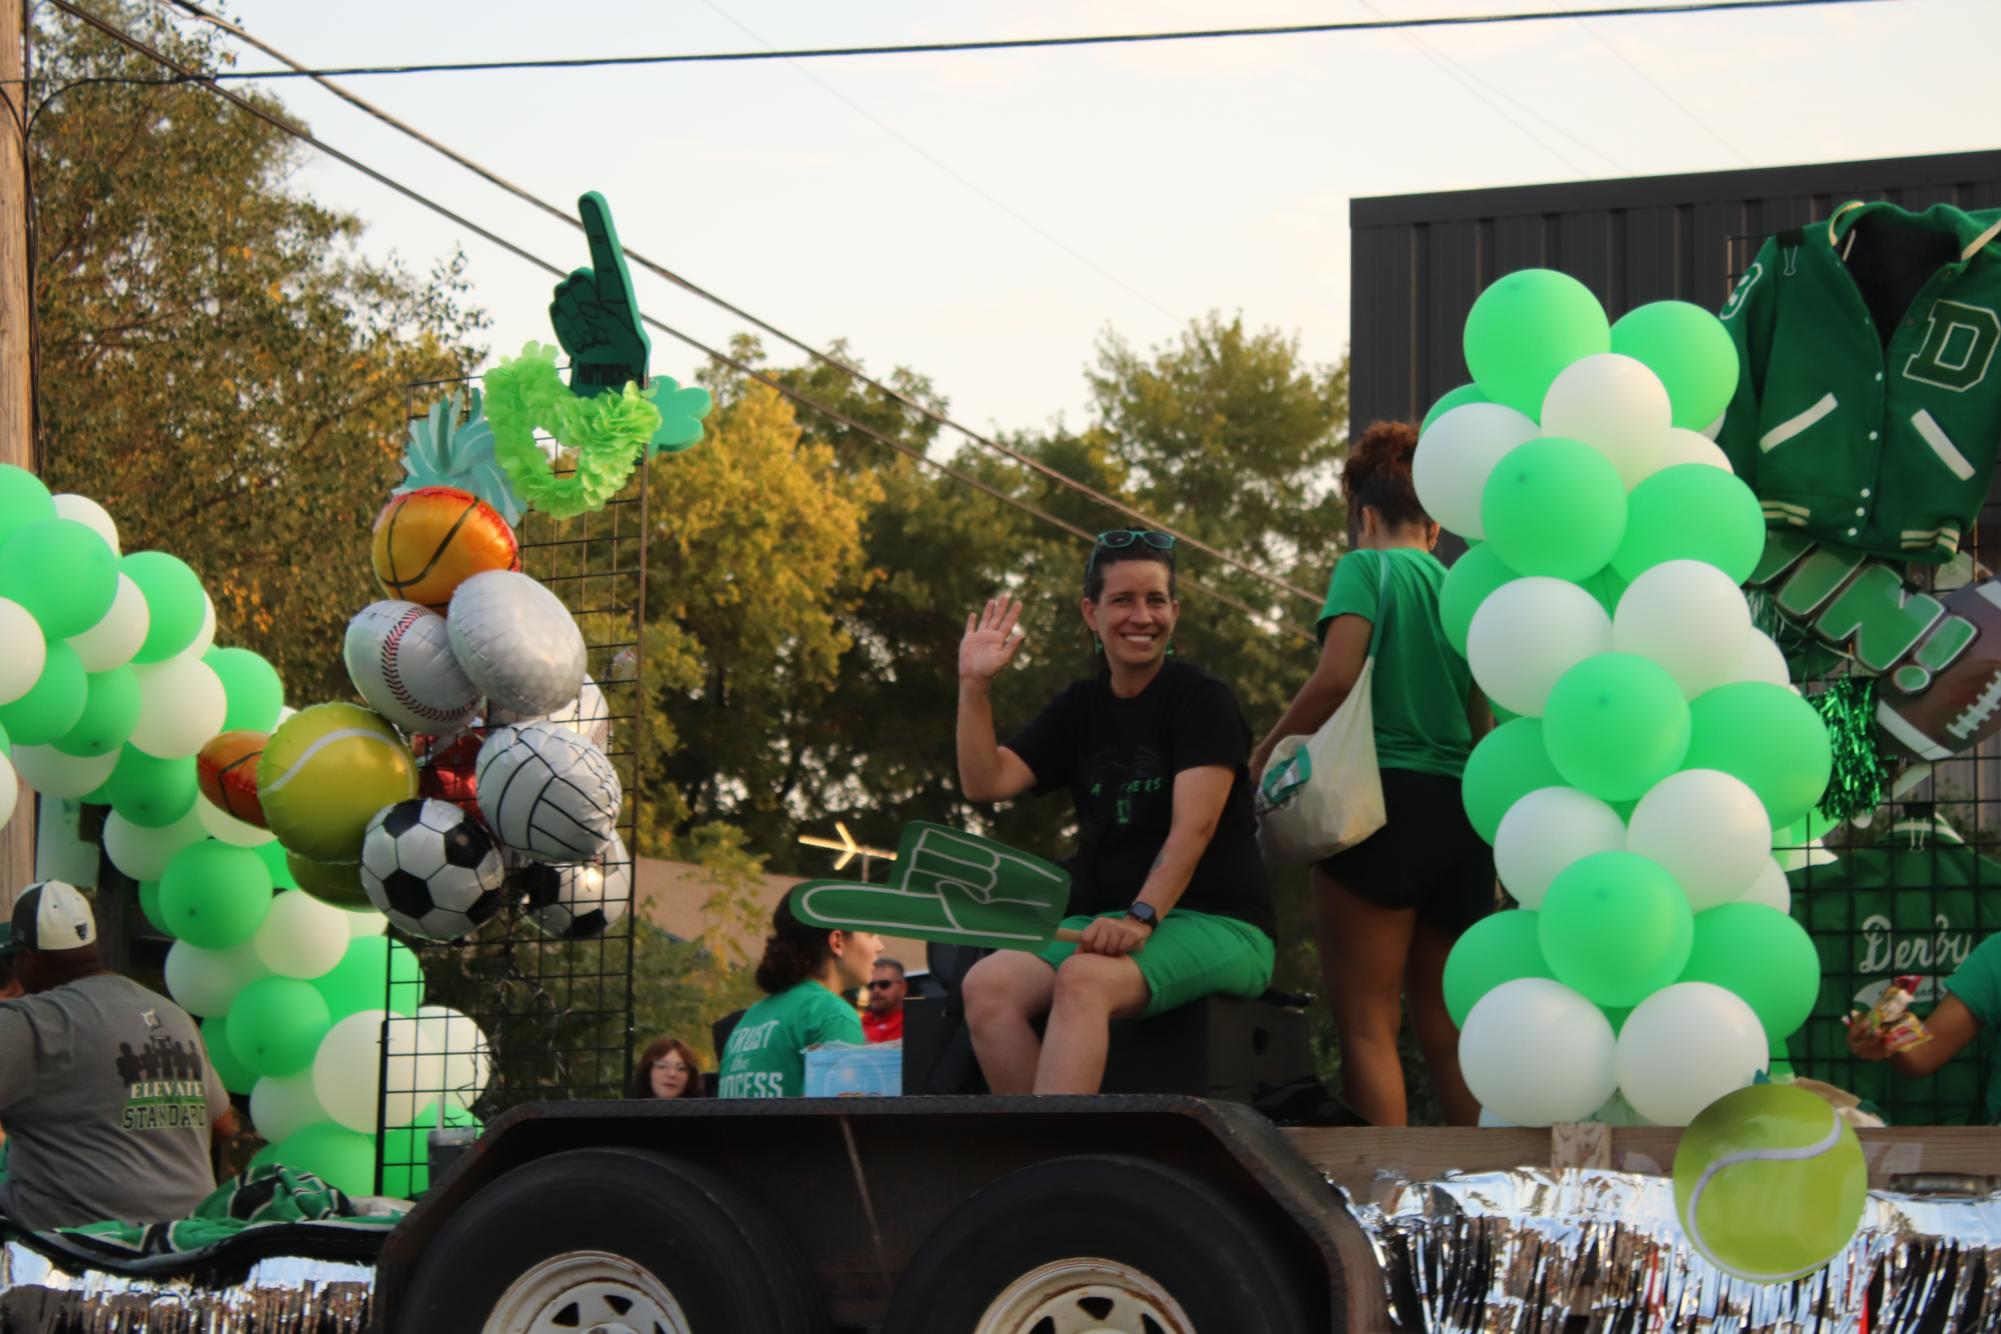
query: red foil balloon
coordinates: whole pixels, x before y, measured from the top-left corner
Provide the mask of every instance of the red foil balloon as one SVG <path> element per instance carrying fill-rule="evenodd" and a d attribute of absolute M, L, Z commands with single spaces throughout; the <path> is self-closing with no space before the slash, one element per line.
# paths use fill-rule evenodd
<path fill-rule="evenodd" d="M 411 738 L 418 763 L 420 795 L 454 804 L 485 826 L 476 802 L 476 761 L 485 737 L 484 729 L 474 728 L 450 738 L 422 735 Z"/>

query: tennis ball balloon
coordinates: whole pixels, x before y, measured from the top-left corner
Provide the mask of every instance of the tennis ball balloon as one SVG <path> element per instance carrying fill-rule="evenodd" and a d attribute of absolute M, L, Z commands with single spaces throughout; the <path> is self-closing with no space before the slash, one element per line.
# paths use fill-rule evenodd
<path fill-rule="evenodd" d="M 287 849 L 314 861 L 357 861 L 367 823 L 380 809 L 417 795 L 417 770 L 411 753 L 390 724 L 372 711 L 346 703 L 326 703 L 306 708 L 281 724 L 272 734 L 257 764 L 257 789 L 266 824 Z"/>
<path fill-rule="evenodd" d="M 1867 1167 L 1856 1135 L 1819 1096 L 1791 1086 L 1763 1084 L 1740 1089 L 1717 1100 L 1697 1116 L 1682 1135 L 1672 1168 L 1677 1214 L 1693 1247 L 1721 1269 L 1754 1282 L 1774 1283 L 1801 1277 L 1823 1266 L 1850 1243 L 1861 1217 L 1867 1194 Z"/>

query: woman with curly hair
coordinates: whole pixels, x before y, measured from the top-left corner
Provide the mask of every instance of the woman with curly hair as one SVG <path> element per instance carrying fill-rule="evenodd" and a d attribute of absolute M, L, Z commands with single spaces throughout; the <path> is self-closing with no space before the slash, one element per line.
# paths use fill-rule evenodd
<path fill-rule="evenodd" d="M 635 1067 L 628 1091 L 628 1097 L 639 1099 L 667 1099 L 700 1098 L 708 1096 L 696 1054 L 686 1042 L 678 1038 L 664 1037 L 655 1040 L 646 1047 Z"/>
<path fill-rule="evenodd" d="M 788 898 L 779 902 L 755 977 L 766 998 L 746 1010 L 723 1047 L 717 1096 L 724 1098 L 798 1097 L 804 1094 L 804 1050 L 829 1041 L 863 1046 L 865 1038 L 858 1011 L 841 993 L 864 986 L 883 947 L 880 938 L 872 932 L 832 930 L 810 926 L 793 915 Z"/>
<path fill-rule="evenodd" d="M 1251 773 L 1261 774 L 1279 739 L 1314 733 L 1346 700 L 1375 641 L 1376 658 L 1371 701 L 1387 824 L 1364 841 L 1312 867 L 1319 963 L 1341 1042 L 1343 1097 L 1373 1125 L 1405 1125 L 1408 1113 L 1397 1039 L 1406 999 L 1414 1031 L 1450 1123 L 1473 1125 L 1479 1112 L 1458 1068 L 1457 1033 L 1443 999 L 1442 976 L 1447 955 L 1460 935 L 1495 905 L 1492 852 L 1469 824 L 1459 785 L 1470 749 L 1493 722 L 1464 657 L 1449 644 L 1441 624 L 1438 600 L 1447 569 L 1433 553 L 1441 530 L 1419 504 L 1410 473 L 1418 432 L 1408 423 L 1375 422 L 1351 445 L 1340 480 L 1348 511 L 1348 553 L 1337 562 L 1319 622 L 1323 643 L 1316 668 L 1252 759 Z"/>

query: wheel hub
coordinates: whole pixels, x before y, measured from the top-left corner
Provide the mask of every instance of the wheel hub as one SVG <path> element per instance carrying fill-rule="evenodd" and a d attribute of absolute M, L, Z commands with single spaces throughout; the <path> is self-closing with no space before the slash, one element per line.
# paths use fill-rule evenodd
<path fill-rule="evenodd" d="M 1091 1257 L 1076 1257 L 1050 1262 L 1014 1280 L 988 1305 L 973 1334 L 1194 1334 L 1193 1324 L 1165 1288 L 1143 1272 L 1116 1261 Z"/>
<path fill-rule="evenodd" d="M 527 1269 L 502 1295 L 483 1326 L 485 1334 L 692 1334 L 687 1317 L 667 1286 L 649 1270 L 627 1258 L 600 1251 L 578 1251 L 550 1257 Z"/>

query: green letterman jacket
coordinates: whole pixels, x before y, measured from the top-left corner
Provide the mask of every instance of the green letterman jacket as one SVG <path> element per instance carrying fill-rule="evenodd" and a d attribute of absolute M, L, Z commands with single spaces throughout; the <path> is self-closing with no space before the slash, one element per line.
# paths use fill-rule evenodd
<path fill-rule="evenodd" d="M 1849 202 L 1827 221 L 1768 238 L 1720 314 L 1740 354 L 1741 380 L 1717 438 L 1738 473 L 1760 497 L 1768 526 L 1798 528 L 1817 538 L 1889 559 L 1935 563 L 1950 560 L 1987 494 L 2001 436 L 2001 367 L 1994 364 L 2001 336 L 2001 219 L 2001 210 L 1970 213 L 1941 203 L 1916 216 L 1888 203 Z M 1847 265 L 1857 223 L 1878 212 L 1894 216 L 1880 220 L 1929 235 L 1950 257 L 1929 275 L 1891 329 L 1881 331 Z"/>

